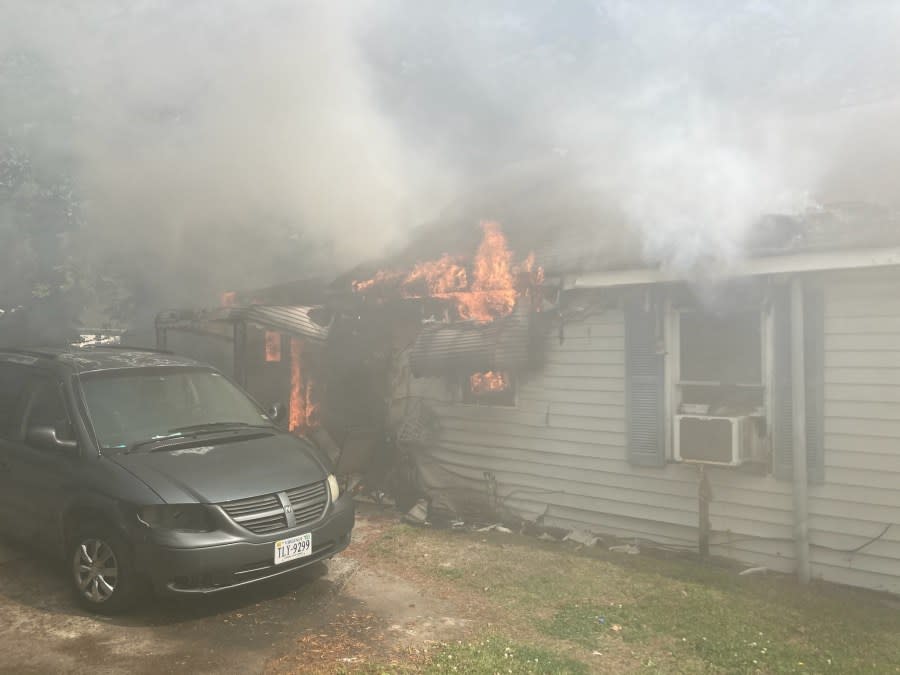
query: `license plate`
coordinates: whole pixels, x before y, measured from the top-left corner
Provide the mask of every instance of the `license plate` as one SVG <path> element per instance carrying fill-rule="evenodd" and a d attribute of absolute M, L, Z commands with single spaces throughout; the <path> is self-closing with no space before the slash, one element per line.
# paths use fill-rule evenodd
<path fill-rule="evenodd" d="M 275 541 L 274 552 L 274 564 L 278 564 L 309 556 L 312 552 L 311 532 L 282 540 Z"/>

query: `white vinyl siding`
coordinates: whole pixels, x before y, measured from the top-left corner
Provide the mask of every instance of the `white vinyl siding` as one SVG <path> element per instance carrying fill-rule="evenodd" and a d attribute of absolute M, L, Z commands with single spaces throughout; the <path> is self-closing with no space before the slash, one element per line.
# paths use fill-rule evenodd
<path fill-rule="evenodd" d="M 661 468 L 632 466 L 627 460 L 626 437 L 624 314 L 611 308 L 553 330 L 546 340 L 546 365 L 540 372 L 519 377 L 516 408 L 461 405 L 437 378 L 410 379 L 408 394 L 426 396 L 440 420 L 440 432 L 433 455 L 440 463 L 478 483 L 486 470 L 495 474 L 500 495 L 512 494 L 504 504 L 526 519 L 543 516 L 545 525 L 587 529 L 615 536 L 644 538 L 667 545 L 697 546 L 698 468 L 670 463 Z M 825 484 L 810 486 L 809 519 L 813 576 L 833 581 L 900 593 L 900 297 L 900 272 L 842 274 L 825 277 Z M 707 468 L 714 498 L 710 505 L 712 553 L 786 572 L 793 571 L 791 483 L 739 469 Z M 897 522 L 881 539 L 853 555 L 828 549 L 853 549 Z"/>

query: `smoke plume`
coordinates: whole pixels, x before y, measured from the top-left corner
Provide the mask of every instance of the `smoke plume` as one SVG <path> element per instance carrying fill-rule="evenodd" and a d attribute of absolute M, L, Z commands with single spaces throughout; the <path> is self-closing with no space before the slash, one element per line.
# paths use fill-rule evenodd
<path fill-rule="evenodd" d="M 830 201 L 865 200 L 893 204 L 892 178 L 900 151 L 895 133 L 900 77 L 900 7 L 891 2 L 634 2 L 602 0 L 424 3 L 401 0 L 296 3 L 284 0 L 200 2 L 170 0 L 24 3 L 0 2 L 0 75 L 28 84 L 21 99 L 4 98 L 0 119 L 6 138 L 40 137 L 39 153 L 68 165 L 79 202 L 78 255 L 101 268 L 131 276 L 144 306 L 207 301 L 216 291 L 331 273 L 405 243 L 420 223 L 436 221 L 446 228 L 473 228 L 481 218 L 500 219 L 514 242 L 517 228 L 580 233 L 580 247 L 601 249 L 630 236 L 646 260 L 689 266 L 704 258 L 738 257 L 749 228 L 765 212 L 792 212 Z"/>

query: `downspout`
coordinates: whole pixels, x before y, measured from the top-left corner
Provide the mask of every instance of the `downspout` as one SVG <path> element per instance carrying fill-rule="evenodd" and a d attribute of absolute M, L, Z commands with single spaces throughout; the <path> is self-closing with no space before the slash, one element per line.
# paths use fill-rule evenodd
<path fill-rule="evenodd" d="M 794 529 L 795 553 L 797 576 L 800 583 L 805 584 L 810 581 L 809 539 L 808 530 L 808 477 L 807 454 L 806 413 L 806 391 L 803 280 L 796 275 L 791 281 L 791 324 L 792 404 L 792 445 Z"/>

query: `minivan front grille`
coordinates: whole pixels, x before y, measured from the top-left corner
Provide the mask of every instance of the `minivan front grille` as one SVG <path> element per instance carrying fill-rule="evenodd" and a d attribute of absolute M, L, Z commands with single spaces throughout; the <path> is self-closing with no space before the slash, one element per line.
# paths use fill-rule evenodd
<path fill-rule="evenodd" d="M 327 505 L 327 490 L 325 482 L 321 482 L 304 486 L 285 491 L 292 507 L 297 526 L 300 527 L 316 521 L 322 516 Z"/>
<path fill-rule="evenodd" d="M 256 534 L 268 534 L 294 527 L 301 527 L 313 523 L 323 515 L 328 501 L 326 483 L 323 481 L 294 488 L 278 494 L 270 494 L 227 502 L 219 504 L 230 518 L 243 527 Z M 284 496 L 286 502 L 290 502 L 294 523 L 291 523 L 280 495 Z"/>
<path fill-rule="evenodd" d="M 287 519 L 281 502 L 276 494 L 271 494 L 238 500 L 221 504 L 224 511 L 237 523 L 254 533 L 261 534 L 279 531 L 287 528 Z"/>

